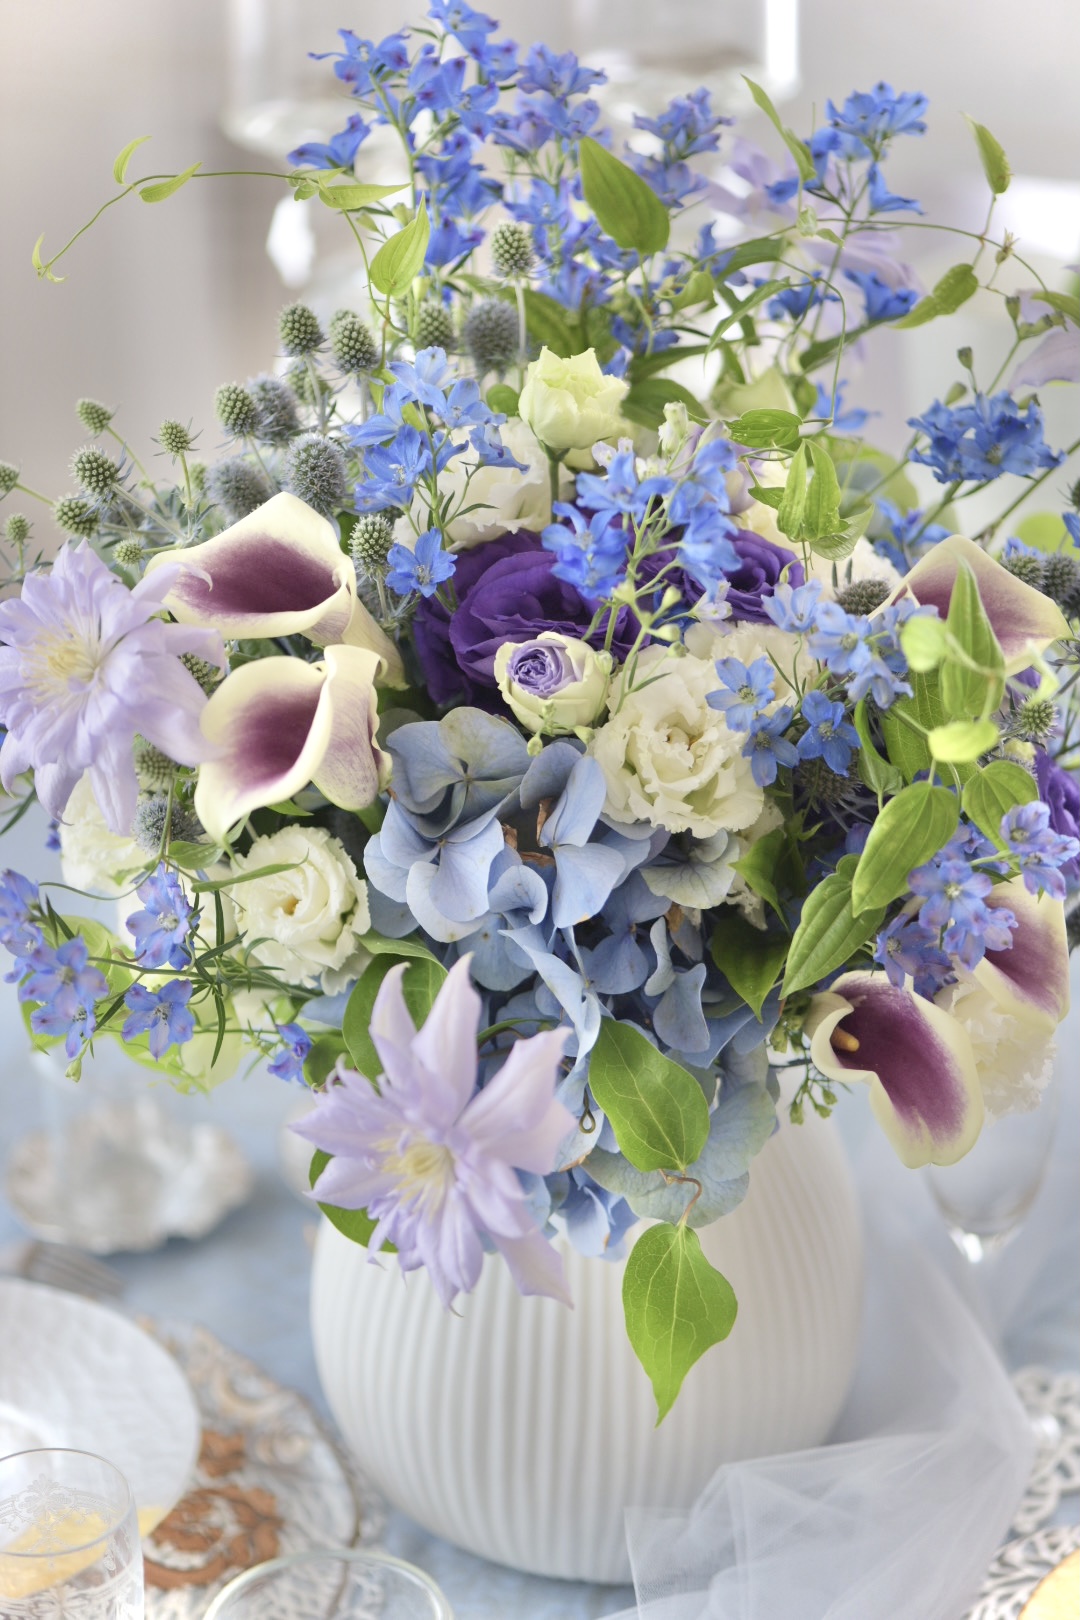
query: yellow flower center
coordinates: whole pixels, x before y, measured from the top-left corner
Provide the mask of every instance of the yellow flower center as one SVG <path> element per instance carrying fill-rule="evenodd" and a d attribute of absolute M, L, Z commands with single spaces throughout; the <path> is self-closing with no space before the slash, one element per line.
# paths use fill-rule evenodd
<path fill-rule="evenodd" d="M 441 1208 L 455 1181 L 455 1158 L 450 1148 L 422 1136 L 416 1136 L 387 1156 L 385 1168 L 398 1179 L 402 1198 L 421 1201 L 431 1213 Z"/>
<path fill-rule="evenodd" d="M 55 634 L 24 652 L 23 668 L 26 685 L 32 689 L 40 703 L 68 695 L 74 685 L 92 686 L 102 662 L 101 646 L 77 638 Z"/>

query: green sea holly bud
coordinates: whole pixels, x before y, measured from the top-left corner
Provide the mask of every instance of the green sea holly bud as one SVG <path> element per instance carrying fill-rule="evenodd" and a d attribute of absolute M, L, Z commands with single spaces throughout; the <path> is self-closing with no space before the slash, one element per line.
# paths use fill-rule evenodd
<path fill-rule="evenodd" d="M 6 497 L 15 487 L 19 481 L 20 469 L 15 465 L 0 461 L 0 498 Z"/>
<path fill-rule="evenodd" d="M 348 491 L 345 455 L 339 445 L 315 432 L 310 432 L 292 441 L 287 450 L 285 460 L 285 480 L 288 490 L 325 517 L 345 502 Z"/>
<path fill-rule="evenodd" d="M 359 573 L 370 575 L 385 569 L 388 552 L 393 540 L 393 521 L 384 511 L 360 514 L 352 530 L 349 541 L 350 554 Z"/>
<path fill-rule="evenodd" d="M 57 500 L 53 507 L 53 516 L 61 530 L 80 538 L 88 538 L 97 532 L 99 525 L 98 516 L 82 496 L 68 495 Z"/>
<path fill-rule="evenodd" d="M 145 553 L 145 548 L 142 541 L 135 536 L 117 542 L 112 554 L 115 561 L 123 567 L 137 567 L 141 562 Z"/>
<path fill-rule="evenodd" d="M 238 384 L 224 384 L 216 391 L 214 403 L 215 413 L 224 429 L 234 437 L 247 437 L 253 432 L 257 421 L 257 412 L 255 403 L 247 389 Z"/>
<path fill-rule="evenodd" d="M 262 374 L 248 381 L 248 392 L 255 406 L 256 418 L 253 432 L 256 439 L 272 445 L 284 444 L 300 430 L 295 399 L 287 384 L 282 378 L 269 374 Z"/>
<path fill-rule="evenodd" d="M 283 309 L 279 317 L 279 336 L 284 354 L 291 356 L 304 356 L 318 349 L 323 342 L 324 338 L 318 319 L 309 307 L 301 303 L 295 303 Z"/>
<path fill-rule="evenodd" d="M 76 452 L 72 459 L 71 470 L 76 482 L 87 496 L 96 500 L 103 500 L 115 489 L 120 477 L 119 465 L 104 451 L 93 445 L 87 445 Z"/>
<path fill-rule="evenodd" d="M 77 401 L 75 408 L 78 419 L 87 432 L 95 437 L 104 432 L 111 422 L 114 412 L 100 402 L 89 398 L 83 398 Z"/>
<path fill-rule="evenodd" d="M 517 221 L 503 221 L 493 232 L 490 241 L 492 263 L 497 275 L 507 280 L 528 275 L 535 260 L 535 255 L 531 233 L 527 226 Z"/>
<path fill-rule="evenodd" d="M 440 347 L 446 350 L 453 347 L 455 334 L 452 317 L 446 306 L 436 299 L 429 299 L 420 304 L 416 312 L 414 338 L 416 349 Z"/>
<path fill-rule="evenodd" d="M 332 316 L 328 326 L 331 353 L 335 363 L 342 371 L 355 373 L 372 371 L 379 363 L 379 347 L 371 332 L 357 314 L 347 309 L 340 309 Z"/>
<path fill-rule="evenodd" d="M 160 425 L 158 438 L 163 450 L 174 458 L 186 455 L 193 447 L 194 439 L 188 427 L 173 419 L 168 419 Z"/>
<path fill-rule="evenodd" d="M 22 513 L 12 513 L 6 520 L 4 528 L 5 538 L 14 545 L 21 545 L 28 539 L 31 527 L 29 520 Z"/>

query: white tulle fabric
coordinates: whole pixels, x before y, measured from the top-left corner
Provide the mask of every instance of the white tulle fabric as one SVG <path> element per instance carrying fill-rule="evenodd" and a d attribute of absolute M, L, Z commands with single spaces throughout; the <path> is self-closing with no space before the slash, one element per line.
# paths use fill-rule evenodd
<path fill-rule="evenodd" d="M 1065 1086 L 1057 1144 L 1044 1186 L 1020 1235 L 983 1277 L 975 1277 L 951 1249 L 922 1178 L 902 1169 L 881 1141 L 868 1138 L 857 1155 L 867 1225 L 866 1304 L 857 1380 L 830 1444 L 810 1451 L 721 1467 L 689 1513 L 629 1512 L 626 1525 L 638 1605 L 609 1620 L 959 1620 L 973 1600 L 1022 1496 L 1032 1460 L 1032 1433 L 1005 1369 L 1031 1361 L 1072 1366 L 1075 1359 L 1075 1259 L 1079 1195 L 1073 1153 L 1080 1103 L 1074 1055 L 1080 1042 L 1080 988 L 1074 963 L 1072 1012 L 1061 1033 L 1058 1073 Z"/>

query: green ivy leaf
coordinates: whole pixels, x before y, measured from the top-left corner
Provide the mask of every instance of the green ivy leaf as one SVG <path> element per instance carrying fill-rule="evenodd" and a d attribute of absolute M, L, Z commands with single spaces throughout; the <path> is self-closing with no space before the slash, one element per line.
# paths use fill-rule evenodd
<path fill-rule="evenodd" d="M 1001 821 L 1006 812 L 1017 805 L 1031 802 L 1038 797 L 1037 783 L 1030 773 L 1017 763 L 997 759 L 989 763 L 970 778 L 963 788 L 961 804 L 964 814 L 971 820 L 999 847 L 1004 847 L 1001 837 Z"/>
<path fill-rule="evenodd" d="M 968 122 L 975 139 L 986 179 L 994 196 L 1004 193 L 1008 188 L 1012 175 L 1011 167 L 1001 145 L 986 127 L 967 116 Z"/>
<path fill-rule="evenodd" d="M 932 756 L 936 761 L 951 763 L 971 764 L 996 747 L 1000 740 L 1000 733 L 996 724 L 991 720 L 981 721 L 953 721 L 930 731 L 926 739 Z"/>
<path fill-rule="evenodd" d="M 707 412 L 694 395 L 682 385 L 668 378 L 656 376 L 634 383 L 622 402 L 621 413 L 630 420 L 653 429 L 659 428 L 664 422 L 666 405 L 670 403 L 682 403 L 693 421 L 703 423 L 708 420 Z"/>
<path fill-rule="evenodd" d="M 116 183 L 122 185 L 125 180 L 128 167 L 132 156 L 137 149 L 151 138 L 149 135 L 135 138 L 126 145 L 116 157 L 113 167 L 113 175 Z"/>
<path fill-rule="evenodd" d="M 403 295 L 423 266 L 430 235 L 430 227 L 425 204 L 421 202 L 418 212 L 406 226 L 382 244 L 370 264 L 369 278 L 372 285 L 387 297 Z"/>
<path fill-rule="evenodd" d="M 877 932 L 885 915 L 884 906 L 866 910 L 856 915 L 852 902 L 852 869 L 832 874 L 819 883 L 806 900 L 798 928 L 791 942 L 783 988 L 785 996 L 813 985 L 847 961 L 851 954 Z"/>
<path fill-rule="evenodd" d="M 509 417 L 516 417 L 519 413 L 519 404 L 520 396 L 518 391 L 506 383 L 496 383 L 487 391 L 486 402 L 491 410 Z"/>
<path fill-rule="evenodd" d="M 583 196 L 603 230 L 622 248 L 648 254 L 663 250 L 669 241 L 670 219 L 666 206 L 643 178 L 588 136 L 580 141 L 580 164 Z"/>
<path fill-rule="evenodd" d="M 965 563 L 960 565 L 952 590 L 946 624 L 947 632 L 979 668 L 972 669 L 954 659 L 946 659 L 941 670 L 941 700 L 947 716 L 954 719 L 965 719 L 988 714 L 1000 705 L 1005 691 L 1004 655 L 981 599 L 974 573 Z"/>
<path fill-rule="evenodd" d="M 862 699 L 856 706 L 854 716 L 855 728 L 860 740 L 861 748 L 858 760 L 860 773 L 866 785 L 881 796 L 897 794 L 902 788 L 904 779 L 900 770 L 881 755 L 876 746 L 871 731 L 866 699 Z"/>
<path fill-rule="evenodd" d="M 827 451 L 818 441 L 809 440 L 808 447 L 814 473 L 808 491 L 804 519 L 805 537 L 812 542 L 835 537 L 841 526 L 839 512 L 841 493 L 834 464 Z"/>
<path fill-rule="evenodd" d="M 303 1064 L 304 1078 L 309 1087 L 318 1087 L 323 1085 L 334 1070 L 340 1057 L 345 1056 L 344 1038 L 338 1033 L 317 1035 Z"/>
<path fill-rule="evenodd" d="M 370 931 L 365 934 L 357 936 L 356 944 L 373 956 L 388 955 L 402 960 L 415 958 L 433 961 L 438 960 L 426 945 L 411 937 L 399 938 L 385 937 L 375 931 Z"/>
<path fill-rule="evenodd" d="M 608 1116 L 620 1148 L 630 1163 L 640 1170 L 680 1170 L 700 1156 L 709 1132 L 709 1108 L 700 1085 L 686 1069 L 658 1051 L 639 1030 L 605 1017 L 590 1057 L 588 1083 L 596 1102 Z"/>
<path fill-rule="evenodd" d="M 784 534 L 793 538 L 802 533 L 807 497 L 807 484 L 806 479 L 808 464 L 807 443 L 800 444 L 790 463 L 781 499 L 777 507 L 777 525 Z"/>
<path fill-rule="evenodd" d="M 931 292 L 917 303 L 909 313 L 891 324 L 896 329 L 907 329 L 920 326 L 939 316 L 953 313 L 978 290 L 978 281 L 971 264 L 960 264 L 950 268 L 940 279 Z"/>
<path fill-rule="evenodd" d="M 404 1001 L 417 1028 L 426 1020 L 439 990 L 447 977 L 446 970 L 432 957 L 411 955 L 399 951 L 397 955 L 378 955 L 361 976 L 349 998 L 342 1023 L 342 1036 L 350 1057 L 357 1071 L 374 1081 L 381 1067 L 370 1033 L 371 1013 L 380 988 L 390 970 L 402 960 L 408 961 L 402 984 Z"/>
<path fill-rule="evenodd" d="M 751 448 L 794 448 L 799 442 L 801 419 L 793 412 L 777 409 L 763 408 L 746 412 L 728 423 L 728 435 L 734 443 Z"/>
<path fill-rule="evenodd" d="M 645 1230 L 637 1240 L 627 1262 L 623 1283 L 623 1300 L 627 1331 L 632 1347 L 651 1382 L 657 1404 L 659 1424 L 673 1405 L 687 1372 L 708 1348 L 727 1337 L 736 1321 L 737 1301 L 729 1282 L 704 1257 L 697 1234 L 687 1226 L 656 1225 Z"/>
<path fill-rule="evenodd" d="M 783 910 L 774 879 L 786 852 L 786 833 L 784 827 L 775 829 L 758 840 L 734 865 L 735 869 L 743 878 L 752 891 L 769 904 L 781 921 L 785 922 Z"/>
<path fill-rule="evenodd" d="M 138 194 L 143 201 L 150 204 L 161 202 L 172 196 L 188 182 L 201 167 L 201 162 L 197 162 L 184 171 L 162 182 L 142 187 Z"/>
<path fill-rule="evenodd" d="M 786 957 L 790 942 L 787 937 L 768 933 L 755 927 L 732 907 L 725 907 L 713 931 L 710 944 L 712 958 L 733 989 L 754 1011 L 755 1017 L 760 1018 L 762 1005 L 775 984 Z"/>
<path fill-rule="evenodd" d="M 339 210 L 352 211 L 364 209 L 379 201 L 404 189 L 407 182 L 389 185 L 363 184 L 359 183 L 323 184 L 318 187 L 320 199 L 328 206 Z"/>
<path fill-rule="evenodd" d="M 852 888 L 852 909 L 856 916 L 887 906 L 890 901 L 907 892 L 909 871 L 927 861 L 944 846 L 955 830 L 959 820 L 959 804 L 954 793 L 926 782 L 909 785 L 895 798 L 887 802 L 872 827 L 855 872 Z"/>
<path fill-rule="evenodd" d="M 930 769 L 932 760 L 924 735 L 903 722 L 907 717 L 925 732 L 944 723 L 946 718 L 940 695 L 940 682 L 937 674 L 912 672 L 910 683 L 913 689 L 913 697 L 897 699 L 888 711 L 882 713 L 881 722 L 890 761 L 899 767 L 905 779 L 910 782 L 921 772 Z"/>
<path fill-rule="evenodd" d="M 817 179 L 812 157 L 806 144 L 790 129 L 783 125 L 768 93 L 760 86 L 743 74 L 744 79 L 756 104 L 774 126 L 794 159 L 799 176 L 804 184 Z"/>
<path fill-rule="evenodd" d="M 563 358 L 568 358 L 581 351 L 587 346 L 582 342 L 579 330 L 572 324 L 565 308 L 547 295 L 525 288 L 524 295 L 527 332 L 536 342 Z"/>

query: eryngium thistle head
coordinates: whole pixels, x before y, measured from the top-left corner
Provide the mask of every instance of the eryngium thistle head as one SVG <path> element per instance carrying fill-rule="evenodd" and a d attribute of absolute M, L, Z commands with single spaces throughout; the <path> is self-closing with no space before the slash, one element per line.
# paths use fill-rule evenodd
<path fill-rule="evenodd" d="M 141 788 L 154 793 L 166 793 L 178 774 L 178 765 L 161 750 L 142 738 L 137 738 L 134 747 L 134 764 Z"/>
<path fill-rule="evenodd" d="M 330 384 L 320 374 L 316 373 L 313 381 L 312 371 L 305 361 L 298 361 L 290 367 L 287 373 L 287 381 L 300 403 L 310 408 L 314 408 L 320 399 L 325 399 L 331 392 Z M 318 396 L 316 395 L 315 384 L 317 384 Z"/>
<path fill-rule="evenodd" d="M 248 381 L 247 389 L 255 405 L 256 413 L 254 436 L 261 441 L 275 445 L 284 444 L 300 430 L 295 399 L 287 383 L 281 378 L 268 374 L 262 374 Z"/>
<path fill-rule="evenodd" d="M 350 554 L 359 573 L 370 575 L 385 569 L 387 555 L 393 540 L 393 521 L 387 514 L 380 512 L 360 514 L 353 528 L 349 540 Z"/>
<path fill-rule="evenodd" d="M 1038 744 L 1045 744 L 1054 732 L 1058 718 L 1057 709 L 1051 699 L 1033 696 L 1024 700 L 1015 711 L 1011 728 L 1016 735 Z"/>
<path fill-rule="evenodd" d="M 1025 552 L 1018 552 L 1002 559 L 1002 565 L 1011 574 L 1026 584 L 1038 589 L 1043 589 L 1044 562 L 1042 557 Z"/>
<path fill-rule="evenodd" d="M 154 793 L 141 796 L 138 802 L 131 831 L 133 840 L 147 853 L 155 853 L 161 848 L 168 822 L 169 841 L 181 839 L 194 842 L 200 840 L 204 831 L 198 819 L 181 805 L 174 801 L 170 817 L 168 794 Z"/>
<path fill-rule="evenodd" d="M 82 496 L 68 495 L 57 500 L 53 507 L 53 516 L 58 526 L 66 533 L 82 538 L 88 538 L 97 532 L 99 525 L 98 515 Z"/>
<path fill-rule="evenodd" d="M 340 447 L 332 441 L 315 432 L 302 434 L 290 444 L 285 456 L 285 479 L 287 488 L 301 500 L 323 515 L 328 515 L 345 501 L 348 489 L 345 457 Z"/>
<path fill-rule="evenodd" d="M 237 383 L 222 385 L 217 389 L 214 402 L 215 413 L 226 432 L 235 437 L 247 437 L 254 432 L 258 415 L 255 402 L 247 389 Z"/>
<path fill-rule="evenodd" d="M 454 346 L 454 329 L 452 317 L 446 306 L 436 299 L 429 299 L 420 304 L 416 312 L 414 326 L 414 343 L 418 350 L 433 347 L 440 347 L 447 350 Z"/>
<path fill-rule="evenodd" d="M 464 343 L 479 371 L 502 370 L 515 358 L 518 348 L 518 315 L 513 305 L 500 299 L 483 299 L 474 304 L 465 321 L 462 332 Z"/>
<path fill-rule="evenodd" d="M 847 612 L 854 615 L 868 615 L 883 603 L 890 594 L 891 588 L 887 581 L 875 577 L 851 582 L 837 593 L 837 603 Z"/>
<path fill-rule="evenodd" d="M 6 497 L 14 488 L 18 482 L 20 474 L 20 469 L 12 464 L 0 461 L 0 498 Z"/>
<path fill-rule="evenodd" d="M 113 549 L 113 557 L 118 564 L 125 567 L 137 567 L 142 561 L 145 550 L 143 543 L 140 539 L 133 537 L 119 541 Z"/>
<path fill-rule="evenodd" d="M 301 303 L 295 303 L 284 308 L 279 315 L 279 336 L 283 351 L 288 356 L 303 356 L 317 349 L 324 340 L 322 331 L 317 318 L 309 307 Z"/>
<path fill-rule="evenodd" d="M 188 473 L 193 493 L 200 496 L 206 493 L 206 476 L 207 470 L 205 464 L 201 462 L 191 462 L 188 466 Z"/>
<path fill-rule="evenodd" d="M 29 520 L 22 513 L 12 513 L 6 520 L 4 528 L 5 538 L 11 543 L 17 545 L 23 544 L 29 536 L 31 527 Z"/>
<path fill-rule="evenodd" d="M 1042 590 L 1071 617 L 1080 612 L 1080 561 L 1068 553 L 1060 551 L 1047 555 L 1044 564 Z"/>
<path fill-rule="evenodd" d="M 527 275 L 532 267 L 535 257 L 531 233 L 527 226 L 517 221 L 505 221 L 496 228 L 490 239 L 491 258 L 496 274 L 505 279 Z"/>
<path fill-rule="evenodd" d="M 96 500 L 102 500 L 109 496 L 119 482 L 119 467 L 112 457 L 95 445 L 87 445 L 76 452 L 72 459 L 71 470 L 76 482 L 86 495 Z"/>
<path fill-rule="evenodd" d="M 367 326 L 353 311 L 341 309 L 334 314 L 329 323 L 329 338 L 331 351 L 335 364 L 344 372 L 367 372 L 375 368 L 379 360 L 379 347 Z"/>
<path fill-rule="evenodd" d="M 194 445 L 194 438 L 188 427 L 173 419 L 168 419 L 161 424 L 159 431 L 159 442 L 163 450 L 174 458 L 186 455 Z"/>
<path fill-rule="evenodd" d="M 207 492 L 211 501 L 222 508 L 232 522 L 246 516 L 270 498 L 271 492 L 261 472 L 240 456 L 220 462 L 207 470 Z"/>
<path fill-rule="evenodd" d="M 822 757 L 802 761 L 796 768 L 794 774 L 795 785 L 802 790 L 811 805 L 825 806 L 838 804 L 844 801 L 852 791 L 854 784 L 848 776 L 833 772 Z"/>
<path fill-rule="evenodd" d="M 224 677 L 224 671 L 193 654 L 181 654 L 181 662 L 206 693 L 210 693 Z"/>
<path fill-rule="evenodd" d="M 75 408 L 78 419 L 87 432 L 96 437 L 108 428 L 114 413 L 109 408 L 100 402 L 89 398 L 84 398 L 77 401 Z"/>

